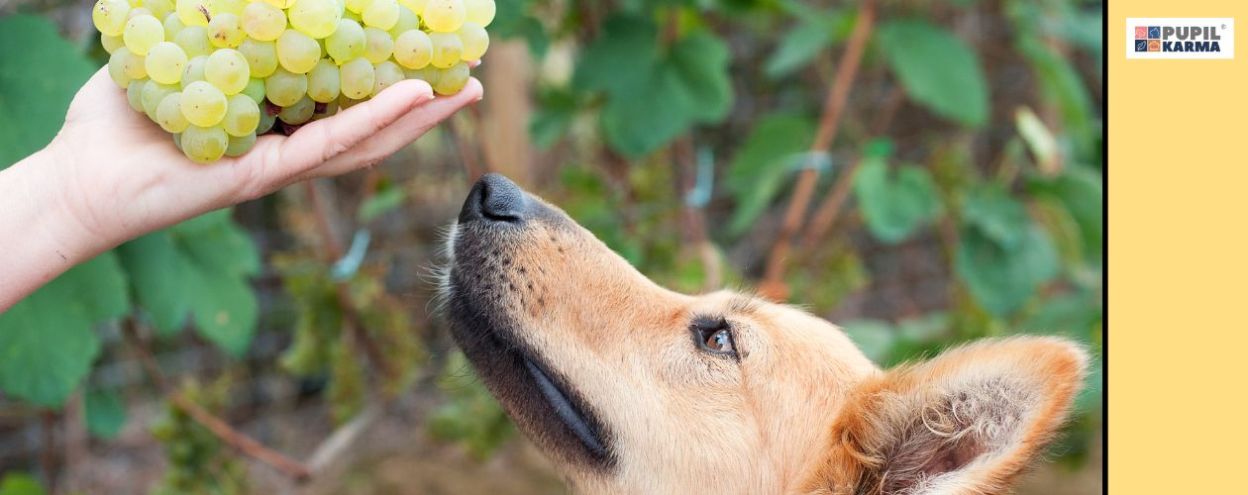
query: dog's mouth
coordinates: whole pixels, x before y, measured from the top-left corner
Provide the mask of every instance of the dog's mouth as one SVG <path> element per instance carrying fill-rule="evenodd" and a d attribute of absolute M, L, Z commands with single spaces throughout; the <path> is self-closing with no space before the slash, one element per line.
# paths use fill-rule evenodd
<path fill-rule="evenodd" d="M 585 447 L 599 457 L 605 457 L 607 453 L 602 439 L 593 424 L 570 397 L 540 366 L 525 357 L 524 364 L 529 374 L 535 382 L 542 395 L 560 419 L 575 435 Z"/>

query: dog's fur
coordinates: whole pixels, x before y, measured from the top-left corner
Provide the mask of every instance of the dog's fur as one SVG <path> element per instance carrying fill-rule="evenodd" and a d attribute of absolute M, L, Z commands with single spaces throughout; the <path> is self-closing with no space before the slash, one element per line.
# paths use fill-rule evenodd
<path fill-rule="evenodd" d="M 451 260 L 443 290 L 454 336 L 483 379 L 521 429 L 549 454 L 575 492 L 621 494 L 992 494 L 1006 492 L 1012 479 L 1041 451 L 1062 422 L 1084 374 L 1087 354 L 1074 344 L 1057 338 L 1028 337 L 988 340 L 946 352 L 929 361 L 882 372 L 838 328 L 801 310 L 728 291 L 692 296 L 667 291 L 650 281 L 561 211 L 521 191 L 501 176 L 487 176 L 474 187 L 448 242 Z M 526 366 L 541 368 L 568 399 L 561 411 L 573 410 L 583 421 L 579 432 L 542 393 L 542 386 Z M 736 355 L 717 354 L 698 345 L 703 325 L 721 325 L 731 333 Z M 501 193 L 519 215 L 500 219 L 478 213 Z"/>

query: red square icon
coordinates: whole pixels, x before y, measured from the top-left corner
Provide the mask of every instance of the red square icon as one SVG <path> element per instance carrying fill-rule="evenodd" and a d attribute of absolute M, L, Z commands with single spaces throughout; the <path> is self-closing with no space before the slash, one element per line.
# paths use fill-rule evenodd
<path fill-rule="evenodd" d="M 1139 26 L 1135 28 L 1135 39 L 1139 40 L 1142 39 L 1147 39 L 1147 26 Z"/>

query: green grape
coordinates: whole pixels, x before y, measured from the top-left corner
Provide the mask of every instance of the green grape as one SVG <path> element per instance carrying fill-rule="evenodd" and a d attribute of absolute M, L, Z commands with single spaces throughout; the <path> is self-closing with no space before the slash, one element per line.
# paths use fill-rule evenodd
<path fill-rule="evenodd" d="M 211 0 L 212 9 L 211 10 L 214 14 L 227 13 L 232 14 L 237 16 L 241 16 L 242 11 L 249 2 L 249 0 Z"/>
<path fill-rule="evenodd" d="M 466 10 L 466 21 L 475 23 L 483 27 L 487 26 L 491 23 L 495 16 L 496 10 L 496 5 L 494 0 L 463 0 Z"/>
<path fill-rule="evenodd" d="M 92 10 L 92 20 L 95 27 L 103 34 L 110 36 L 122 36 L 128 19 L 128 14 L 131 9 L 130 4 L 125 0 L 99 0 L 94 6 Z"/>
<path fill-rule="evenodd" d="M 122 60 L 124 74 L 133 80 L 145 79 L 148 77 L 145 66 L 145 57 L 132 53 L 127 48 L 127 56 Z M 120 52 L 121 48 L 117 50 Z"/>
<path fill-rule="evenodd" d="M 180 81 L 187 63 L 187 56 L 177 44 L 163 40 L 150 49 L 145 59 L 145 70 L 151 79 L 163 84 L 174 84 Z"/>
<path fill-rule="evenodd" d="M 190 125 L 180 108 L 181 92 L 174 92 L 164 97 L 157 106 L 156 111 L 156 121 L 165 131 L 175 134 L 182 132 Z"/>
<path fill-rule="evenodd" d="M 341 17 L 343 8 L 338 2 L 340 0 L 297 0 L 287 13 L 291 27 L 313 38 L 320 39 L 327 37 L 334 32 Z"/>
<path fill-rule="evenodd" d="M 251 77 L 256 78 L 262 78 L 266 77 L 274 72 L 278 66 L 275 43 L 267 41 L 258 41 L 247 37 L 239 46 L 238 50 L 246 59 L 250 72 Z"/>
<path fill-rule="evenodd" d="M 127 22 L 132 19 L 136 17 L 143 16 L 150 16 L 152 15 L 151 11 L 143 7 L 133 6 L 127 16 Z"/>
<path fill-rule="evenodd" d="M 126 87 L 127 100 L 132 109 L 138 112 L 143 112 L 142 101 L 142 90 L 144 85 L 144 81 L 133 81 Z"/>
<path fill-rule="evenodd" d="M 207 26 L 211 13 L 210 4 L 209 0 L 176 0 L 175 8 L 175 12 L 184 25 L 189 26 Z"/>
<path fill-rule="evenodd" d="M 362 99 L 371 94 L 375 81 L 375 71 L 373 65 L 366 59 L 358 59 L 358 58 L 340 66 L 340 84 L 342 95 L 352 99 Z"/>
<path fill-rule="evenodd" d="M 166 96 L 178 92 L 179 86 L 162 84 L 155 81 L 149 80 L 144 85 L 141 95 L 141 105 L 145 114 L 153 121 L 157 121 L 156 112 L 158 106 Z"/>
<path fill-rule="evenodd" d="M 166 41 L 175 41 L 177 33 L 179 33 L 185 26 L 177 16 L 176 13 L 165 15 L 163 23 Z"/>
<path fill-rule="evenodd" d="M 349 10 L 344 10 L 342 18 L 347 19 L 354 21 L 358 23 L 363 23 L 362 18 L 360 14 L 353 12 Z"/>
<path fill-rule="evenodd" d="M 396 0 L 373 0 L 361 14 L 365 25 L 369 27 L 377 28 L 384 31 L 390 29 L 397 23 L 399 16 L 399 6 Z"/>
<path fill-rule="evenodd" d="M 399 0 L 399 3 L 418 16 L 422 15 L 428 0 Z"/>
<path fill-rule="evenodd" d="M 429 65 L 428 65 L 420 69 L 410 70 L 406 70 L 404 71 L 406 79 L 417 79 L 425 81 L 432 87 L 437 83 L 442 70 Z"/>
<path fill-rule="evenodd" d="M 221 127 L 231 136 L 239 137 L 254 133 L 259 122 L 260 110 L 256 102 L 246 95 L 238 94 L 228 98 L 227 110 L 224 118 L 221 123 Z"/>
<path fill-rule="evenodd" d="M 228 157 L 237 157 L 242 155 L 251 150 L 255 145 L 257 138 L 256 133 L 252 133 L 239 137 L 233 136 L 229 137 L 229 142 L 225 151 L 224 155 Z"/>
<path fill-rule="evenodd" d="M 245 88 L 239 93 L 249 97 L 259 105 L 263 103 L 265 99 L 265 87 L 263 79 L 251 78 Z"/>
<path fill-rule="evenodd" d="M 219 13 L 214 16 L 207 26 L 208 34 L 211 44 L 216 47 L 221 48 L 237 48 L 247 36 L 241 27 L 241 21 L 237 15 L 230 13 Z"/>
<path fill-rule="evenodd" d="M 466 84 L 469 78 L 469 68 L 466 62 L 461 62 L 447 69 L 440 69 L 436 83 L 433 87 L 434 91 L 438 94 L 445 95 L 450 95 L 458 93 Z"/>
<path fill-rule="evenodd" d="M 265 88 L 267 97 L 269 101 L 279 106 L 285 107 L 293 104 L 306 94 L 308 85 L 306 76 L 302 74 L 295 74 L 279 67 L 274 73 L 265 79 Z"/>
<path fill-rule="evenodd" d="M 473 22 L 465 22 L 461 28 L 457 33 L 461 41 L 463 47 L 463 51 L 461 55 L 462 60 L 467 61 L 473 61 L 478 60 L 484 55 L 488 48 L 490 39 L 487 32 L 482 26 Z"/>
<path fill-rule="evenodd" d="M 192 58 L 187 62 L 181 78 L 181 85 L 183 89 L 193 82 L 205 80 L 204 71 L 208 57 L 203 55 Z"/>
<path fill-rule="evenodd" d="M 173 0 L 143 0 L 143 7 L 147 8 L 151 13 L 155 17 L 159 20 L 163 20 L 169 15 L 174 13 L 175 7 Z"/>
<path fill-rule="evenodd" d="M 276 43 L 276 52 L 280 65 L 287 70 L 294 73 L 305 74 L 313 68 L 321 56 L 319 42 L 296 30 L 286 30 L 278 39 Z"/>
<path fill-rule="evenodd" d="M 225 131 L 219 126 L 203 126 L 191 125 L 181 134 L 181 145 L 186 156 L 197 163 L 208 163 L 218 160 L 223 156 L 228 145 L 229 138 Z M 194 454 L 192 450 L 185 453 L 178 452 L 174 455 L 180 460 L 187 463 L 194 463 Z"/>
<path fill-rule="evenodd" d="M 256 134 L 261 134 L 269 132 L 272 129 L 276 122 L 276 115 L 272 115 L 262 109 L 260 116 L 259 123 L 256 130 Z"/>
<path fill-rule="evenodd" d="M 248 63 L 244 56 L 237 50 L 222 47 L 210 55 L 204 67 L 204 74 L 205 80 L 218 88 L 226 95 L 233 95 L 243 90 L 246 86 L 250 79 Z"/>
<path fill-rule="evenodd" d="M 203 26 L 186 26 L 175 34 L 174 42 L 180 46 L 189 58 L 210 54 L 213 48 L 208 37 L 207 29 Z"/>
<path fill-rule="evenodd" d="M 295 4 L 297 0 L 264 0 L 264 2 L 275 7 L 282 9 L 287 9 L 291 7 Z"/>
<path fill-rule="evenodd" d="M 340 19 L 335 30 L 325 41 L 326 52 L 336 63 L 341 64 L 353 59 L 358 58 L 364 54 L 365 48 L 365 37 L 364 30 L 357 22 L 347 19 Z"/>
<path fill-rule="evenodd" d="M 463 0 L 428 0 L 423 11 L 421 12 L 421 16 L 426 26 L 433 32 L 451 33 L 458 30 L 466 19 L 466 10 Z"/>
<path fill-rule="evenodd" d="M 419 17 L 410 10 L 400 4 L 398 20 L 391 28 L 387 30 L 391 37 L 396 38 L 403 33 L 410 30 L 419 29 L 420 22 Z"/>
<path fill-rule="evenodd" d="M 340 84 L 339 69 L 334 63 L 327 59 L 322 59 L 318 63 L 308 75 L 308 94 L 311 99 L 317 102 L 326 103 L 335 100 L 338 96 L 340 92 Z"/>
<path fill-rule="evenodd" d="M 278 115 L 279 119 L 287 124 L 294 125 L 299 125 L 305 123 L 310 120 L 314 112 L 316 103 L 305 95 L 292 105 L 284 107 Z"/>
<path fill-rule="evenodd" d="M 241 17 L 242 27 L 246 34 L 252 38 L 261 41 L 274 41 L 285 31 L 287 24 L 286 15 L 282 10 L 268 3 L 258 2 L 252 2 L 245 7 Z"/>
<path fill-rule="evenodd" d="M 345 7 L 347 11 L 357 14 L 362 14 L 371 4 L 373 0 L 345 0 Z"/>
<path fill-rule="evenodd" d="M 112 54 L 119 48 L 124 46 L 124 40 L 119 36 L 111 36 L 101 33 L 100 37 L 102 46 L 108 54 Z"/>
<path fill-rule="evenodd" d="M 432 43 L 429 35 L 419 30 L 407 30 L 395 39 L 393 57 L 402 66 L 409 69 L 419 69 L 429 64 L 433 55 Z"/>
<path fill-rule="evenodd" d="M 132 55 L 126 47 L 123 46 L 116 49 L 110 56 L 108 64 L 108 71 L 110 76 L 117 85 L 122 88 L 128 88 L 133 79 L 127 74 L 126 67 L 128 60 Z"/>
<path fill-rule="evenodd" d="M 390 58 L 394 47 L 394 41 L 386 31 L 373 27 L 366 27 L 364 30 L 366 44 L 365 45 L 364 57 L 370 62 L 375 64 L 386 60 Z"/>
<path fill-rule="evenodd" d="M 430 63 L 435 67 L 444 69 L 449 68 L 462 60 L 463 46 L 462 42 L 456 34 L 452 33 L 431 33 L 430 35 L 433 53 Z"/>
<path fill-rule="evenodd" d="M 145 56 L 152 46 L 164 40 L 164 31 L 162 23 L 152 16 L 148 15 L 142 15 L 132 18 L 127 23 L 123 35 L 123 40 L 132 53 Z"/>
<path fill-rule="evenodd" d="M 396 83 L 405 79 L 405 75 L 400 67 L 392 61 L 384 61 L 374 66 L 374 85 L 370 94 L 374 97 L 386 88 Z"/>
<path fill-rule="evenodd" d="M 225 95 L 216 87 L 205 81 L 197 81 L 185 86 L 181 99 L 181 108 L 188 121 L 195 126 L 204 127 L 216 126 L 224 117 L 227 107 L 227 100 Z"/>

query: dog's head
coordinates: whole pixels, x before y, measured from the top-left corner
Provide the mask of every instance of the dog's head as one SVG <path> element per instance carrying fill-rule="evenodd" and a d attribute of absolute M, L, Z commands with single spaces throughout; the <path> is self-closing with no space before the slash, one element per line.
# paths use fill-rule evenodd
<path fill-rule="evenodd" d="M 1049 338 L 1019 338 L 986 342 L 950 351 L 928 362 L 883 372 L 867 359 L 837 327 L 797 309 L 727 292 L 688 297 L 657 286 L 563 213 L 498 175 L 487 175 L 472 188 L 449 241 L 453 259 L 444 288 L 453 335 L 490 390 L 523 431 L 548 453 L 576 491 L 591 493 L 710 493 L 965 494 L 998 493 L 1043 447 L 1062 420 L 1083 374 L 1086 355 L 1073 344 Z"/>

